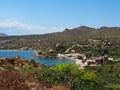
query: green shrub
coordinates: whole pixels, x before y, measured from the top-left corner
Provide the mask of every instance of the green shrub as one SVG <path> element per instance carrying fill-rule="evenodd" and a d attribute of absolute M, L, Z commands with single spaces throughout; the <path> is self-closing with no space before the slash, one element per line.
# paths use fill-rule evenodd
<path fill-rule="evenodd" d="M 38 81 L 44 85 L 48 87 L 51 87 L 55 85 L 59 85 L 66 86 L 71 89 L 74 90 L 72 89 L 83 90 L 95 90 L 95 88 L 99 87 L 100 84 L 99 83 L 96 78 L 96 74 L 95 76 L 94 72 L 88 72 L 84 70 L 79 70 L 77 66 L 72 64 L 58 64 L 58 65 L 45 69 L 45 68 L 40 71 L 38 77 Z"/>
<path fill-rule="evenodd" d="M 39 72 L 40 70 L 38 68 L 31 66 L 27 66 L 25 67 L 21 67 L 20 70 L 23 74 L 28 75 L 35 72 Z"/>

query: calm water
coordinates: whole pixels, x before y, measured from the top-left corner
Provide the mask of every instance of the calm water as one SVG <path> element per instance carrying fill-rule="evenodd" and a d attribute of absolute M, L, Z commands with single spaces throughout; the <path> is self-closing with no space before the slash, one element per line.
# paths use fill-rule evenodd
<path fill-rule="evenodd" d="M 67 59 L 62 60 L 54 59 L 49 59 L 47 58 L 43 59 L 36 57 L 33 55 L 34 51 L 32 50 L 19 51 L 9 50 L 0 50 L 0 59 L 2 57 L 7 58 L 12 57 L 19 56 L 23 58 L 29 59 L 30 60 L 34 59 L 35 61 L 40 63 L 41 64 L 48 65 L 46 66 L 51 66 L 62 63 L 72 63 L 72 61 Z"/>

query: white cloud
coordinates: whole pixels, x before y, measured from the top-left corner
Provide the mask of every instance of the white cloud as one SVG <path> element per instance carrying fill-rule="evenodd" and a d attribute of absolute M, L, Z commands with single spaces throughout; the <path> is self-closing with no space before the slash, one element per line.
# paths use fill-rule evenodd
<path fill-rule="evenodd" d="M 7 30 L 10 32 L 10 30 L 12 34 L 12 31 L 14 35 L 17 34 L 15 35 L 26 34 L 39 34 L 48 33 L 62 31 L 64 30 L 64 27 L 50 27 L 38 25 L 25 23 L 19 21 L 15 18 L 13 19 L 8 19 L 1 21 L 0 22 L 0 28 Z M 20 32 L 21 30 L 21 33 L 17 33 L 17 31 Z"/>

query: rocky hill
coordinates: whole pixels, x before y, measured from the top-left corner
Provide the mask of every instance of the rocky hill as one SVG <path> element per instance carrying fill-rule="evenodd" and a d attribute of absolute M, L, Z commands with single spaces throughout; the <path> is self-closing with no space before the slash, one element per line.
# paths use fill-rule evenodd
<path fill-rule="evenodd" d="M 84 38 L 94 38 L 92 37 L 97 38 L 112 38 L 110 37 L 116 38 L 116 37 L 120 38 L 120 33 L 119 35 L 120 31 L 120 27 L 104 27 L 106 26 L 102 27 L 95 29 L 97 28 L 93 28 L 85 26 L 81 26 L 81 27 L 70 29 L 64 29 L 66 30 L 61 33 L 62 34 L 70 36 L 76 36 Z"/>
<path fill-rule="evenodd" d="M 120 27 L 102 27 L 95 29 L 97 28 L 93 28 L 85 26 L 79 26 L 81 27 L 71 29 L 67 29 L 67 27 L 63 32 L 49 33 L 51 34 L 35 35 L 19 36 L 14 36 L 4 37 L 0 38 L 0 48 L 3 49 L 17 49 L 15 48 L 19 49 L 22 48 L 29 49 L 27 48 L 36 49 L 47 48 L 52 47 L 56 45 L 56 43 L 65 43 L 63 44 L 74 42 L 81 42 L 81 43 L 88 39 L 102 39 L 115 41 L 120 42 Z"/>

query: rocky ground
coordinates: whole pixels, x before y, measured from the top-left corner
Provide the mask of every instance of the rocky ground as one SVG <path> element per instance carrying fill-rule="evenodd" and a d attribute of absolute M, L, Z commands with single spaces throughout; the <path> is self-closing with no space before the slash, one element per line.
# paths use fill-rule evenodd
<path fill-rule="evenodd" d="M 44 86 L 38 82 L 32 79 L 36 77 L 37 73 L 33 73 L 35 72 L 28 74 L 30 75 L 25 75 L 21 72 L 20 68 L 27 67 L 27 66 L 31 66 L 37 68 L 42 68 L 42 65 L 39 64 L 33 61 L 28 60 L 21 58 L 0 58 L 0 90 L 69 90 L 69 89 L 63 86 L 53 86 L 52 88 L 48 88 L 45 86 Z"/>

